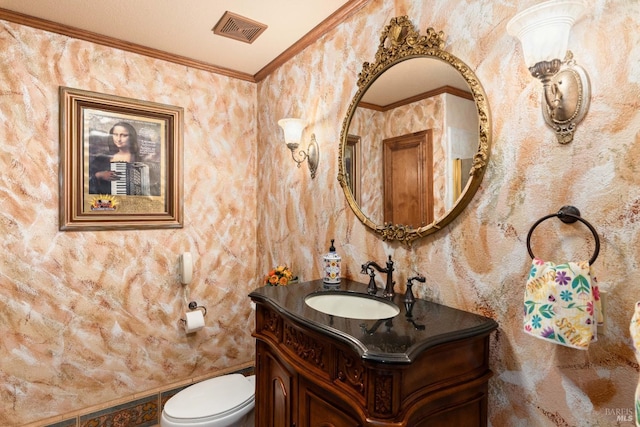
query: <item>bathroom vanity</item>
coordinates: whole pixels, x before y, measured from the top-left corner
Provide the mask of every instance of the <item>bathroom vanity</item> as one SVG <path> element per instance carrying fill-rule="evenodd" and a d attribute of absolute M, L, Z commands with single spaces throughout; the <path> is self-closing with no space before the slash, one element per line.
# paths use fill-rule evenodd
<path fill-rule="evenodd" d="M 396 295 L 389 301 L 367 296 L 367 285 L 343 279 L 337 290 L 325 288 L 321 280 L 288 286 L 258 288 L 249 295 L 256 304 L 256 390 L 255 411 L 256 427 L 445 426 L 486 426 L 488 381 L 492 374 L 488 366 L 490 335 L 498 326 L 492 319 L 422 300 L 404 304 L 404 295 Z M 338 163 L 338 178 L 347 202 L 358 219 L 382 240 L 411 244 L 414 240 L 445 229 L 471 202 L 483 178 L 490 153 L 492 124 L 486 94 L 473 69 L 443 47 L 452 40 L 430 26 L 423 35 L 406 15 L 392 18 L 381 32 L 374 61 L 364 63 L 356 81 L 357 88 L 342 125 Z M 402 82 L 411 82 L 411 90 L 398 90 Z M 389 275 L 387 288 L 394 285 Z"/>
<path fill-rule="evenodd" d="M 338 294 L 377 300 L 389 304 L 383 298 L 367 296 L 367 285 L 343 279 L 339 288 L 326 288 L 320 280 L 282 287 L 262 287 L 251 293 L 250 297 L 256 304 L 256 399 L 255 420 L 258 427 L 357 426 L 481 426 L 487 424 L 487 383 L 492 374 L 489 368 L 489 337 L 498 324 L 492 319 L 423 300 L 408 304 L 403 303 L 404 295 L 395 295 L 391 301 L 400 311 L 394 317 L 375 319 L 375 309 L 369 309 L 372 319 L 364 320 L 327 314 L 310 307 L 304 300 L 310 296 Z"/>

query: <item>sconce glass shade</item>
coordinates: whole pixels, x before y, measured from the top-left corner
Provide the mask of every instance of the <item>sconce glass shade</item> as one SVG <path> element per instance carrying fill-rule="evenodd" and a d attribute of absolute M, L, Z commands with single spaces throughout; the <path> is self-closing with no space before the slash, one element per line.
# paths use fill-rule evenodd
<path fill-rule="evenodd" d="M 293 149 L 297 148 L 300 142 L 302 136 L 302 132 L 305 126 L 304 120 L 295 118 L 285 118 L 278 121 L 278 125 L 283 129 L 285 142 L 290 149 L 293 144 Z"/>
<path fill-rule="evenodd" d="M 278 125 L 283 129 L 285 142 L 291 152 L 292 158 L 300 168 L 301 163 L 307 160 L 312 179 L 315 177 L 319 161 L 319 149 L 315 138 L 315 134 L 311 134 L 311 140 L 306 152 L 301 150 L 298 155 L 301 159 L 296 159 L 296 150 L 300 143 L 302 136 L 302 132 L 305 126 L 304 120 L 295 118 L 285 118 L 278 121 Z"/>
<path fill-rule="evenodd" d="M 585 3 L 581 0 L 551 0 L 531 7 L 519 13 L 512 18 L 507 25 L 507 33 L 518 38 L 522 45 L 524 59 L 528 69 L 543 61 L 562 60 L 565 56 L 568 46 L 569 33 L 575 21 L 581 16 L 585 9 Z"/>
<path fill-rule="evenodd" d="M 525 62 L 532 76 L 540 80 L 543 86 L 543 94 L 542 113 L 545 121 L 555 132 L 559 143 L 564 144 L 572 141 L 576 127 L 584 118 L 588 110 L 591 96 L 589 79 L 585 70 L 576 64 L 572 52 L 567 50 L 570 31 L 576 20 L 581 17 L 585 9 L 584 0 L 552 0 L 538 4 L 515 15 L 507 24 L 507 32 L 520 40 Z"/>

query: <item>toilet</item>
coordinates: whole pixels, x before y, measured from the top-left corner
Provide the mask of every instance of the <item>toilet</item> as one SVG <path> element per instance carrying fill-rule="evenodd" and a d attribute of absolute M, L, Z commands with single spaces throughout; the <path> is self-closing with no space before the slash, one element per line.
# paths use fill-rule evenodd
<path fill-rule="evenodd" d="M 203 381 L 190 386 L 182 390 L 170 398 L 164 406 L 161 416 L 160 427 L 253 427 L 253 410 L 255 403 L 255 376 L 246 377 L 240 374 L 228 374 Z"/>

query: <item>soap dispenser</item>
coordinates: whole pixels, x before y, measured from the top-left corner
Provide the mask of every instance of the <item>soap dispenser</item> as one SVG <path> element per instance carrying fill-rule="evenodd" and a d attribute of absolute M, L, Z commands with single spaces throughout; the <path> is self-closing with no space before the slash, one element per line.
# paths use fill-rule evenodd
<path fill-rule="evenodd" d="M 323 280 L 324 284 L 340 284 L 341 266 L 341 258 L 336 252 L 334 245 L 334 239 L 331 239 L 331 245 L 329 251 L 323 258 L 324 263 Z"/>

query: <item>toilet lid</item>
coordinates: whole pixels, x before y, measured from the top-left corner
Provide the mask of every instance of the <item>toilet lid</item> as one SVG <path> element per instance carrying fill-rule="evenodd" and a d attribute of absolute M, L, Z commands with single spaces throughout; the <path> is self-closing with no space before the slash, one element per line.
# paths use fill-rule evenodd
<path fill-rule="evenodd" d="M 245 406 L 247 402 L 254 399 L 255 391 L 254 383 L 241 374 L 229 374 L 203 381 L 190 386 L 182 390 L 168 400 L 163 409 L 169 417 L 186 419 L 201 418 L 223 415 L 234 410 L 235 408 Z"/>

